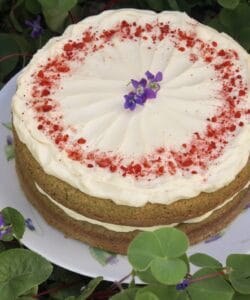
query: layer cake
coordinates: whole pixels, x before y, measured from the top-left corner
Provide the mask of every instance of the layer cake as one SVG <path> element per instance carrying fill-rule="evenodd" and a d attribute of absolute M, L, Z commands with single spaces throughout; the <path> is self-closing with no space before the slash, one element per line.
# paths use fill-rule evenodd
<path fill-rule="evenodd" d="M 18 78 L 18 87 L 12 103 L 17 171 L 26 196 L 44 217 L 48 223 L 62 231 L 65 235 L 113 252 L 126 253 L 129 242 L 138 232 L 168 226 L 176 226 L 187 233 L 191 243 L 196 243 L 218 232 L 237 216 L 250 200 L 246 195 L 250 177 L 250 103 L 249 82 L 250 59 L 248 53 L 230 37 L 199 23 L 181 12 L 164 12 L 157 14 L 150 11 L 124 9 L 115 11 L 107 11 L 95 16 L 87 18 L 77 24 L 69 26 L 62 36 L 51 39 L 42 49 L 37 52 Z"/>

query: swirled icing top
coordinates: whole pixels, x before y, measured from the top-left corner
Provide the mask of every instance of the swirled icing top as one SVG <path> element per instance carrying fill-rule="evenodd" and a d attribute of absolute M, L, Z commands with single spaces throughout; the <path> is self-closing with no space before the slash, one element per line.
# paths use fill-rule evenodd
<path fill-rule="evenodd" d="M 119 204 L 134 206 L 142 206 L 147 202 L 168 204 L 180 199 L 194 197 L 203 191 L 212 192 L 230 183 L 247 163 L 250 150 L 250 128 L 249 55 L 231 38 L 197 22 L 183 13 L 175 12 L 163 12 L 159 14 L 148 11 L 126 9 L 114 11 L 107 11 L 97 16 L 89 17 L 77 24 L 69 26 L 62 36 L 51 39 L 34 57 L 19 77 L 17 91 L 13 99 L 13 121 L 20 140 L 27 145 L 32 154 L 46 172 L 67 182 L 85 193 L 102 198 L 108 198 Z M 148 71 L 154 74 L 161 71 L 162 79 L 156 99 L 150 99 L 133 111 L 124 109 L 124 95 L 129 93 L 131 79 L 139 80 Z"/>

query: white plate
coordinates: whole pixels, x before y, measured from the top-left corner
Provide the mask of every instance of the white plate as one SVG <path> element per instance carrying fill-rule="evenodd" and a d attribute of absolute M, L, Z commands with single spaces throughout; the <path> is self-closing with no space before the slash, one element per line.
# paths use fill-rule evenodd
<path fill-rule="evenodd" d="M 49 226 L 45 222 L 26 200 L 25 196 L 20 188 L 15 171 L 14 160 L 8 161 L 6 155 L 6 146 L 11 143 L 11 132 L 1 123 L 9 123 L 11 119 L 11 100 L 16 88 L 16 75 L 6 85 L 0 92 L 0 210 L 7 206 L 11 206 L 17 209 L 26 217 L 32 220 L 35 230 L 26 229 L 22 242 L 29 248 L 45 257 L 50 261 L 64 268 L 83 275 L 94 277 L 99 276 L 103 276 L 105 280 L 115 281 L 119 280 L 128 274 L 132 270 L 125 256 L 114 255 L 94 249 L 82 243 L 71 239 L 65 238 L 63 234 Z M 227 256 L 232 253 L 250 253 L 250 233 L 249 229 L 250 221 L 250 209 L 246 209 L 224 232 L 211 239 L 190 248 L 189 253 L 201 252 L 209 254 L 224 262 Z M 11 151 L 11 145 L 9 145 L 7 151 Z"/>

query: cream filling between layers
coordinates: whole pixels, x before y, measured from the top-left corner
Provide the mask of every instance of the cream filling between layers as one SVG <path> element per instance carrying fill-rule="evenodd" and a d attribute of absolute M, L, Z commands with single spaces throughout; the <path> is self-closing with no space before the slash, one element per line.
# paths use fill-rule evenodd
<path fill-rule="evenodd" d="M 49 195 L 35 182 L 35 185 L 38 191 L 55 205 L 59 208 L 64 211 L 64 213 L 73 219 L 79 221 L 84 221 L 94 225 L 98 225 L 103 227 L 109 230 L 117 232 L 131 232 L 136 230 L 147 231 L 152 231 L 165 227 L 172 227 L 178 225 L 178 223 L 174 223 L 167 225 L 162 225 L 146 227 L 137 227 L 120 225 L 107 223 L 92 219 L 84 216 L 62 205 L 57 202 Z M 201 216 L 197 217 L 187 220 L 182 223 L 197 223 L 202 221 L 212 215 L 212 213 L 216 211 L 224 206 L 235 198 L 240 192 L 249 187 L 250 183 L 250 180 L 244 187 L 242 190 L 236 193 L 231 197 L 218 206 L 214 209 L 206 213 Z"/>

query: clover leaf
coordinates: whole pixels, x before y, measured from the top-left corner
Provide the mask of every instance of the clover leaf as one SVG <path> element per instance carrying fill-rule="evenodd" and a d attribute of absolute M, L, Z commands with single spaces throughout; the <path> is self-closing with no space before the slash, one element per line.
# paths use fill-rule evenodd
<path fill-rule="evenodd" d="M 145 232 L 141 233 L 133 240 L 128 249 L 128 258 L 135 270 L 144 271 L 149 269 L 150 267 L 151 273 L 160 283 L 173 284 L 178 283 L 184 277 L 188 270 L 188 266 L 183 258 L 188 246 L 188 239 L 184 233 L 174 228 L 164 228 L 151 232 Z"/>
<path fill-rule="evenodd" d="M 206 254 L 202 253 L 198 253 L 191 255 L 189 258 L 190 262 L 194 265 L 201 267 L 206 267 L 215 268 L 222 268 L 222 264 L 214 258 Z"/>

